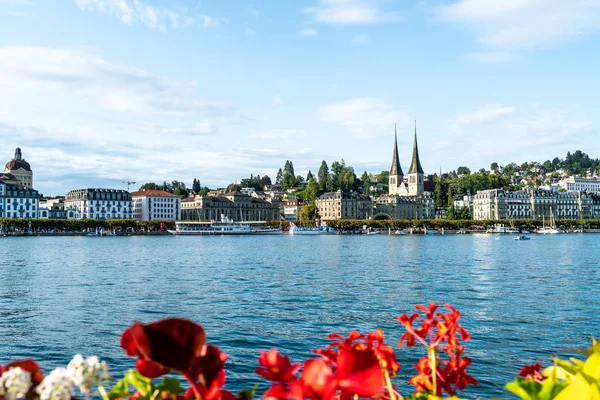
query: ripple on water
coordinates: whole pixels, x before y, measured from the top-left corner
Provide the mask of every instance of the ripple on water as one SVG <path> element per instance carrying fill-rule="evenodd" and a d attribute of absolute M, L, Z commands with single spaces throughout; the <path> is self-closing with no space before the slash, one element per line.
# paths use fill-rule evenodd
<path fill-rule="evenodd" d="M 596 235 L 565 235 L 558 237 L 534 237 L 530 242 L 514 242 L 511 237 L 447 235 L 419 237 L 371 237 L 349 236 L 315 237 L 135 237 L 98 240 L 87 238 L 0 238 L 0 363 L 16 357 L 35 356 L 47 370 L 65 363 L 76 353 L 99 355 L 110 363 L 116 376 L 134 364 L 119 350 L 119 335 L 134 319 L 146 322 L 169 316 L 180 316 L 200 322 L 206 329 L 209 342 L 219 344 L 228 355 L 228 386 L 232 388 L 250 387 L 258 380 L 253 373 L 260 350 L 278 347 L 297 361 L 311 356 L 311 350 L 325 345 L 327 333 L 382 328 L 393 345 L 403 332 L 396 320 L 398 314 L 412 311 L 413 304 L 431 301 L 450 303 L 462 311 L 464 323 L 474 336 L 467 349 L 474 362 L 471 370 L 481 384 L 465 393 L 466 397 L 506 396 L 502 388 L 525 362 L 548 361 L 552 355 L 572 355 L 571 349 L 587 346 L 591 336 L 599 336 L 600 323 L 595 315 L 600 306 L 600 297 L 595 295 L 600 285 L 599 253 L 600 243 Z M 413 365 L 422 354 L 420 349 L 397 350 L 403 368 L 396 381 L 404 385 L 413 371 Z"/>

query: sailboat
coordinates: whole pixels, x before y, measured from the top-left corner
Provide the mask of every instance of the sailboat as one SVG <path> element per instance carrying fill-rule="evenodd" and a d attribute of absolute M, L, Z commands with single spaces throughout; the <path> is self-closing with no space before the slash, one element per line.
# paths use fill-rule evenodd
<path fill-rule="evenodd" d="M 550 210 L 550 226 L 546 226 L 545 223 L 545 219 L 543 216 L 543 227 L 535 231 L 539 234 L 554 234 L 565 233 L 565 231 L 561 229 L 556 227 L 554 216 L 552 210 Z"/>

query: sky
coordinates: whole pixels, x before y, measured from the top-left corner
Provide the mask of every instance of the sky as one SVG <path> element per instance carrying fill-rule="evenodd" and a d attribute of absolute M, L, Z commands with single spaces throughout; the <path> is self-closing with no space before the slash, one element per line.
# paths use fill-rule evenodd
<path fill-rule="evenodd" d="M 0 161 L 10 161 L 18 145 L 34 171 L 34 187 L 46 195 L 63 195 L 69 190 L 87 187 L 125 188 L 117 179 L 140 183 L 179 180 L 190 186 L 195 177 L 208 187 L 222 187 L 253 174 L 275 176 L 278 169 L 291 159 L 297 174 L 316 173 L 322 160 L 344 160 L 360 175 L 364 170 L 374 173 L 391 168 L 395 123 L 402 167 L 407 172 L 416 118 L 421 161 L 426 173 L 451 170 L 463 165 L 475 170 L 492 164 L 550 159 L 578 149 L 600 158 L 598 95 L 600 91 L 600 0 L 308 0 L 304 1 L 258 0 L 0 0 Z"/>

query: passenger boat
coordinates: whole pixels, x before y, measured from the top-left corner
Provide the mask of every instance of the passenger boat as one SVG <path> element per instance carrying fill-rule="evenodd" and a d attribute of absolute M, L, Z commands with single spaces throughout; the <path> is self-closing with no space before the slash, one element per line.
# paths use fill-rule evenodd
<path fill-rule="evenodd" d="M 232 219 L 221 215 L 221 221 L 201 222 L 185 222 L 181 221 L 175 222 L 176 226 L 175 230 L 168 230 L 168 232 L 174 235 L 275 235 L 283 233 L 280 228 L 271 228 L 265 225 L 265 222 L 234 222 Z"/>
<path fill-rule="evenodd" d="M 289 235 L 330 235 L 338 233 L 334 228 L 329 227 L 326 222 L 322 222 L 320 225 L 310 226 L 305 227 L 299 226 L 292 222 L 290 222 L 290 226 Z"/>

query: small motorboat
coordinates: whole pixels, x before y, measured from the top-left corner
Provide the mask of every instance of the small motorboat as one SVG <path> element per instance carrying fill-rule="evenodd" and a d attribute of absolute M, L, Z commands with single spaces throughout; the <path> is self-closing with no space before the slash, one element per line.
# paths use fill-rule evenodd
<path fill-rule="evenodd" d="M 396 230 L 394 233 L 394 235 L 406 235 L 410 234 L 406 230 L 402 229 L 403 230 Z"/>
<path fill-rule="evenodd" d="M 516 237 L 515 236 L 514 240 L 530 240 L 530 237 L 524 235 L 520 235 Z"/>

